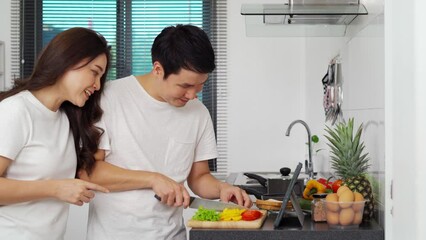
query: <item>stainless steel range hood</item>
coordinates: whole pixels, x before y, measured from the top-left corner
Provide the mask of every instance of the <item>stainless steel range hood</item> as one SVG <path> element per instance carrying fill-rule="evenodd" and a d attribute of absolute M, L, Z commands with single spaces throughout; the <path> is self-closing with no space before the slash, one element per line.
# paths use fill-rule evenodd
<path fill-rule="evenodd" d="M 281 4 L 243 4 L 240 13 L 246 17 L 246 26 L 247 34 L 252 33 L 261 36 L 263 32 L 267 33 L 267 29 L 275 29 L 271 33 L 278 33 L 278 36 L 282 35 L 297 36 L 344 36 L 347 27 L 358 15 L 367 15 L 368 13 L 364 5 L 357 0 L 288 0 L 288 2 Z M 250 30 L 250 26 L 255 28 Z M 263 25 L 265 29 L 261 29 Z M 256 31 L 261 33 L 256 34 Z"/>

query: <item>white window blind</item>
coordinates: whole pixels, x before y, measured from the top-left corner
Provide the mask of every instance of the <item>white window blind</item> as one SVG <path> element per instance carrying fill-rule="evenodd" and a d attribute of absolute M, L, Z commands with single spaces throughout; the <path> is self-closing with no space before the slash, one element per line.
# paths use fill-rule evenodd
<path fill-rule="evenodd" d="M 13 79 L 20 78 L 20 61 L 21 57 L 20 52 L 20 25 L 21 27 L 20 18 L 20 0 L 12 0 L 11 3 L 11 58 L 10 56 L 11 64 L 11 79 L 6 79 L 5 87 L 10 88 L 13 84 Z"/>
<path fill-rule="evenodd" d="M 206 31 L 210 38 L 215 49 L 217 69 L 212 73 L 208 82 L 199 97 L 208 108 L 214 121 L 218 144 L 219 158 L 208 162 L 216 177 L 223 179 L 227 175 L 226 106 L 226 67 L 227 63 L 226 44 L 226 0 L 213 1 L 195 0 L 54 0 L 12 0 L 12 76 L 19 77 L 25 77 L 30 75 L 37 55 L 48 42 L 58 33 L 69 28 L 79 26 L 93 29 L 101 33 L 107 40 L 112 47 L 112 67 L 107 78 L 112 80 L 132 74 L 138 75 L 150 71 L 152 67 L 150 52 L 151 46 L 154 39 L 164 27 L 177 24 L 192 24 L 200 27 Z"/>

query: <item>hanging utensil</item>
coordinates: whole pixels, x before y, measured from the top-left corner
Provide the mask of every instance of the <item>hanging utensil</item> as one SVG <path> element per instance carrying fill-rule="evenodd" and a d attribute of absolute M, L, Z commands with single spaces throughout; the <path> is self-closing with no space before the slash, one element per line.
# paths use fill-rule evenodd
<path fill-rule="evenodd" d="M 325 113 L 325 121 L 330 122 L 332 126 L 338 121 L 343 120 L 342 105 L 343 99 L 341 75 L 340 64 L 340 60 L 339 55 L 335 56 L 330 62 L 328 66 L 327 72 L 322 80 L 324 91 L 323 105 Z"/>

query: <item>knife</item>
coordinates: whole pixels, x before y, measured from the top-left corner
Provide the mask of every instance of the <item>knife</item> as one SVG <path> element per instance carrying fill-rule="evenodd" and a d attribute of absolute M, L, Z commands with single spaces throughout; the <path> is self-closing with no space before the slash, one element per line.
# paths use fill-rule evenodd
<path fill-rule="evenodd" d="M 201 206 L 206 209 L 212 209 L 217 211 L 221 211 L 225 209 L 225 208 L 240 209 L 248 209 L 243 206 L 238 205 L 233 203 L 227 203 L 219 201 L 213 200 L 204 199 L 196 197 L 190 196 L 190 203 L 188 207 L 197 209 Z M 153 196 L 158 200 L 161 201 L 161 198 L 157 195 Z"/>

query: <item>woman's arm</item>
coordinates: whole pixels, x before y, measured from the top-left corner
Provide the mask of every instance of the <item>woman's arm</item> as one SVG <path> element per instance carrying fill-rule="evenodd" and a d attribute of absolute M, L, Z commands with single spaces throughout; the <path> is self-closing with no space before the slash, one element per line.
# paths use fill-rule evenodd
<path fill-rule="evenodd" d="M 97 191 L 108 192 L 105 188 L 95 184 L 76 179 L 46 180 L 28 181 L 9 179 L 4 177 L 6 171 L 12 160 L 4 157 L 0 156 L 0 205 L 5 205 L 50 198 L 55 198 L 62 201 L 77 205 L 83 205 L 83 202 L 89 202 L 94 196 L 93 190 Z"/>
<path fill-rule="evenodd" d="M 183 185 L 160 173 L 146 171 L 126 169 L 119 167 L 104 161 L 105 155 L 105 150 L 99 150 L 95 155 L 96 162 L 92 171 L 89 175 L 85 170 L 80 170 L 78 174 L 79 178 L 88 181 L 104 186 L 113 192 L 125 191 L 141 189 L 152 189 L 157 195 L 161 197 L 163 203 L 173 206 L 189 206 L 189 194 Z"/>
<path fill-rule="evenodd" d="M 151 188 L 156 177 L 154 172 L 142 171 L 126 169 L 122 168 L 101 160 L 97 160 L 91 173 L 89 174 L 84 170 L 80 170 L 78 174 L 79 178 L 91 182 L 96 183 L 105 187 L 109 189 L 110 191 L 115 192 L 132 190 L 148 188 Z"/>
<path fill-rule="evenodd" d="M 103 186 L 114 192 L 120 191 L 137 190 L 135 189 L 151 188 L 153 184 L 155 177 L 155 173 L 146 171 L 142 171 L 126 169 L 119 167 L 104 161 L 105 157 L 105 151 L 100 149 L 94 156 L 96 161 L 93 169 L 90 174 L 84 170 L 80 170 L 78 173 L 78 177 L 81 179 L 102 185 Z"/>

